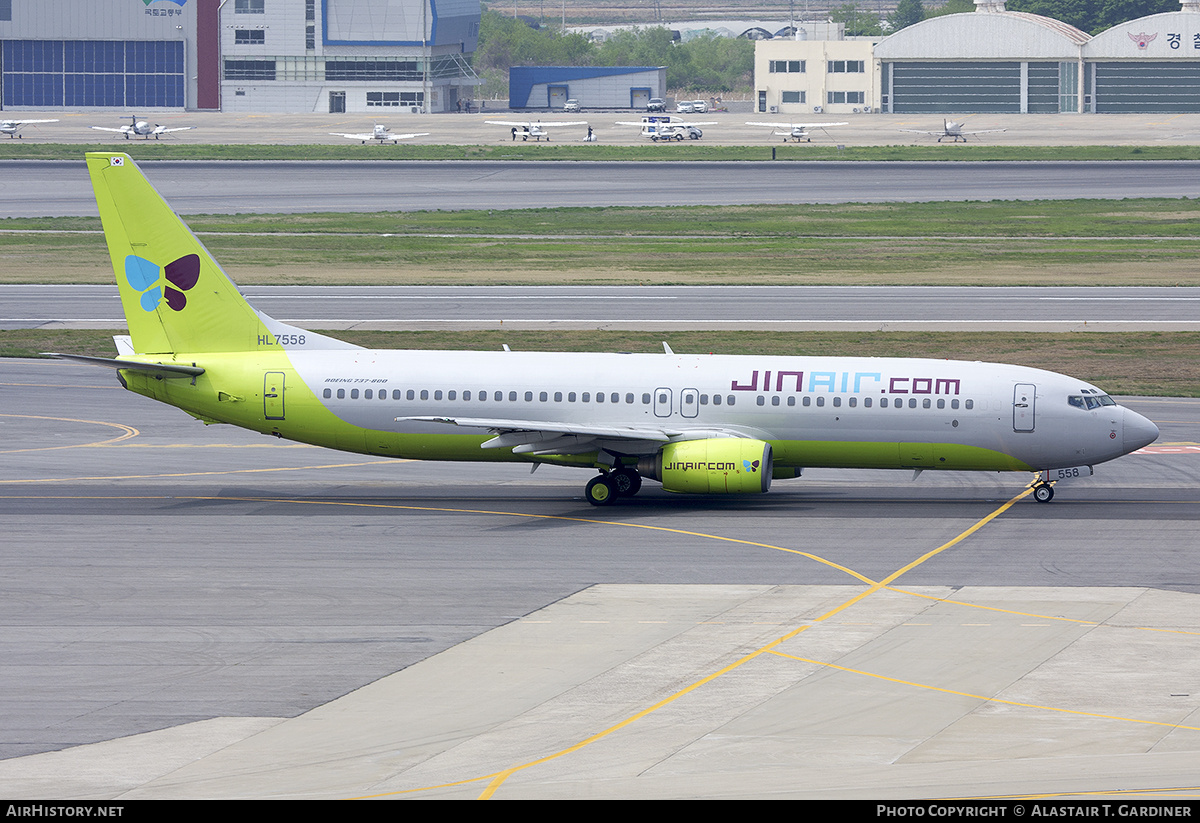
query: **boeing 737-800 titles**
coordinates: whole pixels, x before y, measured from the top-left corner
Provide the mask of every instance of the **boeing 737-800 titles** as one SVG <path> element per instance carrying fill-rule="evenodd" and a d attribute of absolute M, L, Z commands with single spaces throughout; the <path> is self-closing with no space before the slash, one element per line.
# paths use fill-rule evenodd
<path fill-rule="evenodd" d="M 872 468 L 1042 472 L 1033 487 L 1038 500 L 1050 500 L 1055 480 L 1091 474 L 1091 467 L 1153 443 L 1159 431 L 1151 421 L 1116 403 L 1097 387 L 1064 375 L 1013 365 L 926 359 L 674 354 L 665 344 L 663 354 L 472 352 L 368 350 L 277 321 L 252 308 L 198 240 L 124 153 L 95 152 L 86 157 L 130 333 L 116 358 L 71 358 L 114 368 L 126 389 L 180 408 L 205 423 L 228 423 L 282 438 L 364 454 L 431 460 L 524 462 L 576 466 L 597 472 L 585 489 L 588 502 L 602 506 L 638 491 L 643 477 L 660 482 L 666 491 L 711 494 L 767 492 L 773 478 L 796 477 L 804 467 Z"/>

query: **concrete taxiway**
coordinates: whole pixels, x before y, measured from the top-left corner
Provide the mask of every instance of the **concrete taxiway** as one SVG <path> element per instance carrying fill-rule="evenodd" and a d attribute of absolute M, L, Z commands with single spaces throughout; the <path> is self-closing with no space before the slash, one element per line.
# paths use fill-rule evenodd
<path fill-rule="evenodd" d="M 598 511 L 582 501 L 583 471 L 389 461 L 296 446 L 227 427 L 209 427 L 118 388 L 110 372 L 53 361 L 0 360 L 0 525 L 6 574 L 1 584 L 0 781 L 8 797 L 942 797 L 1109 790 L 1194 792 L 1200 741 L 1200 582 L 1194 547 L 1200 534 L 1200 400 L 1130 399 L 1163 430 L 1159 443 L 1060 488 L 1051 505 L 1021 497 L 1021 475 L 813 471 L 758 498 L 702 499 L 648 489 L 625 505 Z"/>
<path fill-rule="evenodd" d="M 215 213 L 219 214 L 396 211 L 630 206 L 926 202 L 931 201 L 1109 199 L 1152 197 L 1189 198 L 1200 196 L 1196 161 L 1063 162 L 722 162 L 386 161 L 256 162 L 139 160 L 139 165 L 156 188 L 179 214 Z M 0 217 L 94 216 L 98 213 L 83 159 L 76 161 L 0 160 Z"/>
<path fill-rule="evenodd" d="M 1140 331 L 1200 330 L 1200 287 L 826 287 L 822 286 L 520 287 L 349 286 L 345 287 L 253 286 L 243 291 L 255 307 L 282 321 L 314 329 L 620 329 L 676 331 L 691 329 L 843 330 Z M 37 328 L 124 329 L 126 324 L 116 290 L 110 285 L 0 285 L 0 329 Z"/>

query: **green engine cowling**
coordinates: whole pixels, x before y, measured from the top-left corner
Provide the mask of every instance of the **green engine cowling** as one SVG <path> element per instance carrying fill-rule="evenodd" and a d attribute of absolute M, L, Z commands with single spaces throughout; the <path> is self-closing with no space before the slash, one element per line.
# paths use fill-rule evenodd
<path fill-rule="evenodd" d="M 717 494 L 752 494 L 768 492 L 772 477 L 772 450 L 770 444 L 760 440 L 733 438 L 717 438 L 669 443 L 653 457 L 642 458 L 636 467 L 640 475 L 660 481 L 666 491 L 682 493 Z"/>

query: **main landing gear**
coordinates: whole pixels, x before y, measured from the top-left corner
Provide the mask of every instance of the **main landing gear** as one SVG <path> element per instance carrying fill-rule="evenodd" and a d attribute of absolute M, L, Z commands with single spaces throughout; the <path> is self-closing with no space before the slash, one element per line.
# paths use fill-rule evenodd
<path fill-rule="evenodd" d="M 585 489 L 585 497 L 589 503 L 595 506 L 603 506 L 612 505 L 619 497 L 631 497 L 639 491 L 641 486 L 641 477 L 632 468 L 622 467 L 597 476 L 589 481 Z"/>

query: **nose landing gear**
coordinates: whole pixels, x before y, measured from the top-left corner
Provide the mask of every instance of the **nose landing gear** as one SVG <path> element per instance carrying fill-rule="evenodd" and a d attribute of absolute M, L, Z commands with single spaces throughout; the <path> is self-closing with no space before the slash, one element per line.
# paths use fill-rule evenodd
<path fill-rule="evenodd" d="M 1054 495 L 1053 487 L 1049 483 L 1040 482 L 1033 486 L 1033 495 L 1035 500 L 1041 503 L 1048 503 L 1053 499 Z"/>

